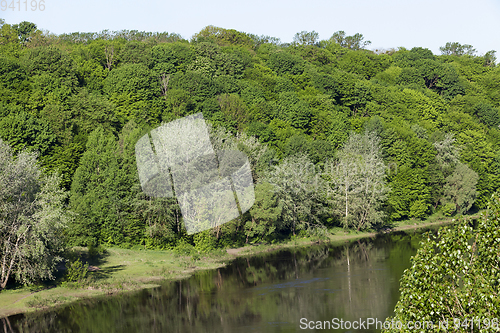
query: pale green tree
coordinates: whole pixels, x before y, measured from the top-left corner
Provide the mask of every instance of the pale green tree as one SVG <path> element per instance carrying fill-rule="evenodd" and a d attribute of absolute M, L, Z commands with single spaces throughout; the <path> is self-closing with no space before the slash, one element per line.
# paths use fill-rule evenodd
<path fill-rule="evenodd" d="M 455 141 L 453 134 L 447 132 L 443 140 L 434 143 L 434 147 L 435 147 L 437 151 L 436 160 L 444 172 L 452 167 L 458 163 L 459 159 L 459 154 L 460 150 L 455 145 Z"/>
<path fill-rule="evenodd" d="M 454 204 L 456 211 L 462 214 L 466 213 L 471 207 L 477 196 L 476 186 L 478 182 L 479 178 L 478 174 L 466 165 L 462 163 L 458 163 L 455 168 L 452 174 L 446 178 L 446 182 L 444 186 L 444 193 L 445 201 Z"/>
<path fill-rule="evenodd" d="M 64 204 L 67 194 L 58 186 L 62 178 L 55 174 L 47 176 L 42 173 L 36 159 L 36 154 L 23 151 L 14 157 L 13 150 L 0 139 L 0 290 L 5 288 L 10 278 L 14 277 L 18 283 L 29 284 L 40 279 L 54 279 L 53 272 L 57 263 L 63 259 L 60 255 L 63 249 L 63 240 L 62 233 L 70 219 L 70 215 L 65 211 Z"/>
<path fill-rule="evenodd" d="M 278 165 L 274 166 L 274 169 L 267 173 L 264 179 L 273 186 L 275 196 L 282 208 L 280 220 L 281 219 L 283 223 L 282 228 L 290 228 L 294 236 L 297 230 L 309 228 L 322 227 L 318 220 L 318 214 L 322 212 L 324 207 L 322 203 L 325 191 L 324 183 L 318 171 L 307 155 L 301 154 L 287 157 Z"/>
<path fill-rule="evenodd" d="M 463 214 L 469 210 L 474 202 L 477 196 L 476 186 L 479 180 L 478 174 L 466 165 L 459 161 L 460 149 L 455 144 L 455 140 L 453 134 L 447 133 L 443 140 L 433 143 L 437 151 L 436 160 L 438 167 L 444 178 L 444 182 L 442 187 L 439 191 L 440 200 L 446 215 L 450 215 L 456 212 Z"/>
<path fill-rule="evenodd" d="M 386 167 L 383 161 L 379 145 L 380 139 L 373 133 L 368 131 L 363 134 L 352 133 L 347 141 L 339 152 L 337 160 L 331 160 L 326 163 L 324 177 L 328 182 L 329 198 L 332 202 L 333 211 L 341 220 L 345 227 L 353 227 L 360 231 L 383 221 L 384 215 L 381 209 L 389 191 L 385 175 Z"/>
<path fill-rule="evenodd" d="M 215 127 L 209 123 L 208 126 L 210 138 L 214 151 L 229 150 L 237 150 L 245 153 L 249 160 L 253 179 L 255 184 L 258 181 L 259 175 L 269 168 L 269 161 L 275 156 L 275 152 L 266 145 L 257 140 L 254 136 L 248 135 L 242 131 L 234 135 L 223 127 Z"/>

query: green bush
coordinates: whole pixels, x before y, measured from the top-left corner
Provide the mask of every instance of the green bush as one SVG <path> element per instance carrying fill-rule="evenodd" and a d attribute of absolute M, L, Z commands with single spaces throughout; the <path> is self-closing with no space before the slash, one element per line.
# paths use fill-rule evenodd
<path fill-rule="evenodd" d="M 454 215 L 452 214 L 456 211 L 456 207 L 455 204 L 451 203 L 448 203 L 444 205 L 441 210 L 445 216 L 449 216 Z"/>
<path fill-rule="evenodd" d="M 194 254 L 197 253 L 197 252 L 194 246 L 181 240 L 177 246 L 173 249 L 174 253 L 178 255 L 182 255 L 189 256 Z"/>
<path fill-rule="evenodd" d="M 195 249 L 201 252 L 206 253 L 213 251 L 216 248 L 217 244 L 216 238 L 212 235 L 212 230 L 205 230 L 205 231 L 197 233 L 197 234 L 193 236 L 193 238 L 195 245 Z"/>
<path fill-rule="evenodd" d="M 68 262 L 66 265 L 67 270 L 65 280 L 68 282 L 76 282 L 80 283 L 84 280 L 86 276 L 88 271 L 87 267 L 87 263 L 84 264 L 80 259 L 78 259 L 72 262 Z"/>
<path fill-rule="evenodd" d="M 89 257 L 96 257 L 105 253 L 106 250 L 105 249 L 102 245 L 99 245 L 95 246 L 94 244 L 90 244 L 88 247 L 88 253 Z"/>

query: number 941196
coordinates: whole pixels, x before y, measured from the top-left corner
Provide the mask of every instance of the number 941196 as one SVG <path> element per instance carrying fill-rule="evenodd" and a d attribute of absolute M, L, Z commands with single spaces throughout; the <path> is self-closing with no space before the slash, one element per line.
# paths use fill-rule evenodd
<path fill-rule="evenodd" d="M 37 11 L 37 10 L 41 11 L 45 11 L 45 0 L 0 0 L 0 7 L 2 11 L 12 10 L 13 11 Z"/>

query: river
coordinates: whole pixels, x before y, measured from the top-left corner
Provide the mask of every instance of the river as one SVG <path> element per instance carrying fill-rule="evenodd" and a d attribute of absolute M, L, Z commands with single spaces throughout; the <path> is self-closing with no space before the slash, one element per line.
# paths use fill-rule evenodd
<path fill-rule="evenodd" d="M 304 328 L 317 327 L 319 321 L 323 328 L 333 323 L 354 326 L 371 321 L 370 329 L 339 329 L 338 332 L 380 332 L 375 327 L 376 320 L 382 322 L 391 315 L 399 296 L 399 280 L 404 270 L 410 266 L 410 257 L 416 253 L 423 235 L 419 232 L 398 232 L 381 235 L 374 238 L 362 239 L 341 245 L 315 245 L 259 255 L 250 258 L 240 257 L 226 267 L 215 270 L 199 272 L 185 280 L 162 283 L 160 287 L 132 293 L 77 302 L 60 308 L 31 314 L 11 316 L 8 323 L 15 332 L 87 332 L 92 333 L 107 332 L 228 332 L 232 333 L 255 332 L 261 333 L 282 332 L 303 332 Z"/>

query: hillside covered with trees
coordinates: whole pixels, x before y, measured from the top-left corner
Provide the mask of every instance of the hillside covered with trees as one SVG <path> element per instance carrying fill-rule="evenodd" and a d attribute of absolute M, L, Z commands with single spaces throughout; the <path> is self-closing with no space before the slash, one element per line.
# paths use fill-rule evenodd
<path fill-rule="evenodd" d="M 35 217 L 57 227 L 66 245 L 97 247 L 102 244 L 168 249 L 187 242 L 202 250 L 264 241 L 271 242 L 297 235 L 326 233 L 330 228 L 341 227 L 362 230 L 381 227 L 394 221 L 426 217 L 439 210 L 448 216 L 485 208 L 490 196 L 500 187 L 500 68 L 495 65 L 495 51 L 478 56 L 472 46 L 452 42 L 444 45 L 440 56 L 423 47 L 370 51 L 362 35 L 347 36 L 342 30 L 321 41 L 316 32 L 297 32 L 293 43 L 285 44 L 278 39 L 209 26 L 187 40 L 176 34 L 129 31 L 52 35 L 38 30 L 35 24 L 27 22 L 12 25 L 0 22 L 0 157 L 0 184 L 13 190 L 0 190 L 0 237 L 2 257 L 34 237 L 27 221 Z M 255 186 L 256 203 L 245 215 L 222 226 L 193 235 L 186 235 L 176 198 L 150 198 L 141 191 L 133 147 L 141 136 L 162 124 L 200 111 L 207 120 L 214 149 L 238 149 L 249 155 Z M 59 204 L 50 209 L 22 209 L 12 204 L 15 200 L 33 202 L 48 197 L 46 188 L 57 183 L 60 189 L 55 200 L 63 205 L 67 215 L 62 217 Z M 28 161 L 31 169 L 35 157 L 44 176 L 22 176 L 15 158 Z M 21 185 L 11 183 L 15 175 L 36 185 L 27 196 Z M 11 235 L 19 235 L 15 248 Z M 28 272 L 19 280 L 30 280 Z"/>

